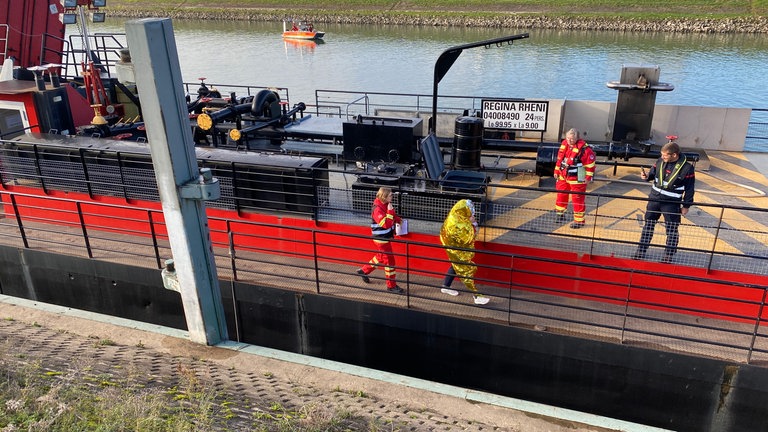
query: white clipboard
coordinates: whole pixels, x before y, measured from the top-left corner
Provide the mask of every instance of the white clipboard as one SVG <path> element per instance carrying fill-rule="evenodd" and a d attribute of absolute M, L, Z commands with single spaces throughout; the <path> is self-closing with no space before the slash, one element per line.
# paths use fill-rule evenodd
<path fill-rule="evenodd" d="M 408 220 L 406 219 L 401 219 L 401 222 L 396 224 L 395 227 L 395 234 L 398 236 L 403 236 L 408 234 Z"/>

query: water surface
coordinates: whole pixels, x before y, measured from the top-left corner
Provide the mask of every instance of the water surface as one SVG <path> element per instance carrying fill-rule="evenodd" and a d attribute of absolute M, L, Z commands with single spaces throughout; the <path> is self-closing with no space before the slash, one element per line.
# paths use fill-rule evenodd
<path fill-rule="evenodd" d="M 690 34 L 467 28 L 326 24 L 316 26 L 326 32 L 325 42 L 318 44 L 295 44 L 281 39 L 282 23 L 173 20 L 173 24 L 184 80 L 192 82 L 203 76 L 216 83 L 287 87 L 293 101 L 313 101 L 315 89 L 323 89 L 432 94 L 435 61 L 444 50 L 454 46 L 521 33 L 530 33 L 530 38 L 498 47 L 470 49 L 463 52 L 439 85 L 439 94 L 614 101 L 617 92 L 606 87 L 606 82 L 619 79 L 622 64 L 658 65 L 661 70 L 661 81 L 675 85 L 674 91 L 658 93 L 657 104 L 766 108 L 768 92 L 763 76 L 768 70 L 768 39 L 761 35 L 737 34 Z M 124 31 L 123 20 L 112 19 L 103 24 L 91 26 L 91 31 Z"/>

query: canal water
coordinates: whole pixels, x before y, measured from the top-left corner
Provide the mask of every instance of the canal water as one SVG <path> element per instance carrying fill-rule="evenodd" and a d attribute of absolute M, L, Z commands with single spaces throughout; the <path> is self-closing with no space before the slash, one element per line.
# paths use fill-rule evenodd
<path fill-rule="evenodd" d="M 622 65 L 658 65 L 661 70 L 661 81 L 674 85 L 674 90 L 657 94 L 657 104 L 727 107 L 768 108 L 768 90 L 764 75 L 768 70 L 768 39 L 761 35 L 739 34 L 683 34 L 436 27 L 405 26 L 318 24 L 317 29 L 327 32 L 322 43 L 300 43 L 283 41 L 281 22 L 251 22 L 174 20 L 173 24 L 184 81 L 193 83 L 202 76 L 215 83 L 227 84 L 287 87 L 292 101 L 312 103 L 315 89 L 432 94 L 435 61 L 449 47 L 527 32 L 530 38 L 508 44 L 464 50 L 439 84 L 439 94 L 505 97 L 615 101 L 617 93 L 605 85 L 608 81 L 619 80 Z M 91 32 L 124 32 L 124 20 L 108 18 L 105 24 L 91 24 Z"/>

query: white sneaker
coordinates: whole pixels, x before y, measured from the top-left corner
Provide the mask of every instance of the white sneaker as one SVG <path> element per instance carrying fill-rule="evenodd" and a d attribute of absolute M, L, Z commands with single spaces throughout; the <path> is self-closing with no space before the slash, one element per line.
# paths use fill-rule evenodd
<path fill-rule="evenodd" d="M 475 295 L 474 298 L 474 303 L 480 305 L 484 305 L 488 303 L 489 303 L 490 299 L 487 297 L 480 295 Z"/>
<path fill-rule="evenodd" d="M 441 291 L 441 293 L 446 294 L 452 296 L 458 296 L 459 294 L 459 292 L 455 290 L 448 288 L 442 288 Z"/>

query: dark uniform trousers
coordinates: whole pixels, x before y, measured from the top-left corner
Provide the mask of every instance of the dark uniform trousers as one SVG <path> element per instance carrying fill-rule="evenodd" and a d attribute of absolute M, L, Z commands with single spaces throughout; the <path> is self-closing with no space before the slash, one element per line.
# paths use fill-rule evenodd
<path fill-rule="evenodd" d="M 678 228 L 681 221 L 681 202 L 678 200 L 670 201 L 670 197 L 666 197 L 654 190 L 649 196 L 650 199 L 647 205 L 645 219 L 645 223 L 641 235 L 638 253 L 642 256 L 644 256 L 650 244 L 654 234 L 654 229 L 660 218 L 663 214 L 666 230 L 666 241 L 665 256 L 671 256 L 676 253 L 679 240 L 679 235 Z"/>

